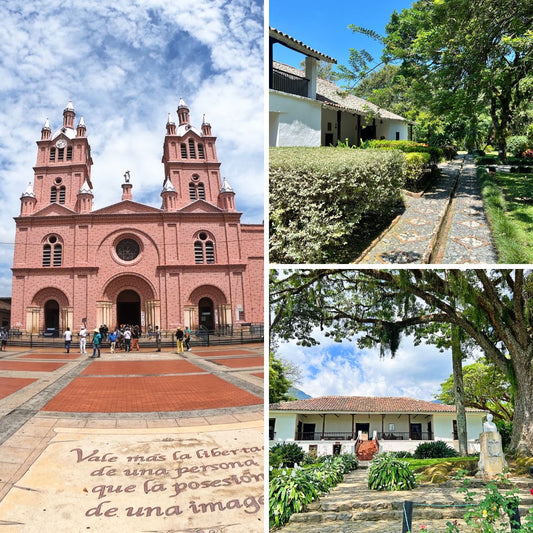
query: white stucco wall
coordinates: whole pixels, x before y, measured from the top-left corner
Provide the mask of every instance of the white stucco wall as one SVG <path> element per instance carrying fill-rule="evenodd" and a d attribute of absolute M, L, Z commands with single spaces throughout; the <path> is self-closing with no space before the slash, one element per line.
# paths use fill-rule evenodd
<path fill-rule="evenodd" d="M 269 142 L 272 147 L 276 141 L 276 146 L 321 146 L 321 103 L 315 100 L 271 90 L 269 97 Z"/>
<path fill-rule="evenodd" d="M 317 414 L 307 414 L 306 416 L 286 413 L 271 413 L 270 417 L 276 419 L 275 429 L 276 441 L 294 440 L 299 420 L 306 424 L 315 424 L 315 432 L 320 434 L 322 430 L 322 417 Z M 440 413 L 431 415 L 411 415 L 411 423 L 420 423 L 425 434 L 428 428 L 428 422 L 431 422 L 435 440 L 441 440 L 454 447 L 458 450 L 458 442 L 453 440 L 453 421 L 457 416 L 453 413 Z M 482 431 L 484 413 L 467 413 L 468 451 L 472 453 L 479 451 L 479 436 Z M 339 432 L 346 433 L 351 432 L 352 424 L 351 415 L 341 415 L 327 414 L 326 418 L 325 433 Z M 383 426 L 385 432 L 409 433 L 409 419 L 407 415 L 385 415 Z M 380 450 L 385 451 L 414 451 L 419 444 L 428 440 L 380 440 Z M 382 415 L 355 415 L 354 423 L 370 423 L 369 439 L 375 431 L 382 432 Z M 318 445 L 318 454 L 331 454 L 336 440 L 322 440 L 306 441 L 297 442 L 307 452 L 310 445 Z M 343 447 L 343 453 L 351 453 L 348 448 L 353 447 L 354 442 L 347 439 L 340 441 Z M 394 430 L 389 429 L 389 423 L 394 424 Z"/>
<path fill-rule="evenodd" d="M 276 420 L 274 429 L 275 435 L 275 441 L 279 441 L 294 440 L 295 436 L 297 415 L 288 413 L 276 413 L 276 415 L 270 415 L 270 418 L 275 418 Z"/>
<path fill-rule="evenodd" d="M 396 140 L 396 132 L 399 132 L 400 134 L 399 140 L 408 140 L 408 125 L 404 122 L 392 120 L 376 118 L 376 138 L 379 140 L 383 136 L 387 140 Z"/>

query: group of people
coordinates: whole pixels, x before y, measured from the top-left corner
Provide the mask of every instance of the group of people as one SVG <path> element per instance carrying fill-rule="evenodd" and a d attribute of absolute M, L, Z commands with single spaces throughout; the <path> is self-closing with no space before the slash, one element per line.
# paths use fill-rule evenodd
<path fill-rule="evenodd" d="M 123 349 L 126 353 L 135 349 L 140 351 L 139 340 L 141 336 L 141 329 L 138 325 L 134 326 L 124 324 L 116 328 L 110 334 L 107 326 L 103 325 L 93 330 L 93 335 L 92 342 L 93 352 L 91 358 L 97 358 L 101 357 L 101 346 L 104 341 L 108 340 L 110 343 L 110 353 L 114 353 L 118 350 Z M 176 331 L 177 345 L 177 352 L 182 355 L 185 349 L 191 351 L 190 344 L 191 330 L 187 327 L 183 330 L 180 325 Z M 86 347 L 90 334 L 84 323 L 78 333 L 80 354 L 86 354 Z M 156 343 L 156 351 L 161 352 L 162 337 L 162 333 L 158 325 L 152 333 L 155 337 Z M 67 327 L 64 333 L 66 352 L 69 354 L 72 340 L 72 331 Z"/>
<path fill-rule="evenodd" d="M 186 347 L 186 351 L 191 351 L 190 344 L 190 338 L 191 332 L 188 326 L 185 328 L 185 332 L 179 325 L 176 332 L 177 346 L 177 354 L 184 354 L 184 346 Z"/>

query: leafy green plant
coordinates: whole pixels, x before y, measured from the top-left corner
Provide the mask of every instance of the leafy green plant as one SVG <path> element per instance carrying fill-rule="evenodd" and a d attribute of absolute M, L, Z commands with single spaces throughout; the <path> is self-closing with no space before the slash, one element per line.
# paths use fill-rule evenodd
<path fill-rule="evenodd" d="M 405 157 L 397 151 L 352 150 L 332 148 L 271 148 L 270 156 L 270 261 L 281 263 L 313 263 L 336 262 L 341 254 L 355 244 L 349 240 L 364 215 L 371 212 L 375 217 L 389 216 L 392 206 L 401 202 L 401 192 L 405 179 Z"/>
<path fill-rule="evenodd" d="M 302 448 L 295 443 L 278 443 L 271 447 L 269 451 L 269 464 L 274 467 L 292 467 L 296 464 L 300 464 L 303 460 L 305 453 Z"/>
<path fill-rule="evenodd" d="M 430 154 L 431 161 L 435 163 L 444 160 L 444 150 L 435 146 L 429 146 L 423 143 L 419 143 L 412 141 L 369 140 L 362 144 L 362 148 L 393 150 L 399 150 L 406 153 L 415 152 L 425 152 Z"/>
<path fill-rule="evenodd" d="M 280 526 L 287 522 L 293 513 L 303 511 L 308 504 L 313 501 L 322 493 L 326 493 L 342 481 L 345 474 L 356 468 L 358 463 L 357 458 L 349 454 L 337 456 L 324 456 L 319 463 L 302 467 L 296 467 L 292 469 L 271 469 L 269 487 L 269 521 L 271 527 Z"/>
<path fill-rule="evenodd" d="M 516 157 L 520 157 L 524 151 L 528 149 L 530 144 L 526 135 L 518 135 L 516 136 L 512 136 L 507 139 L 507 147 L 509 153 Z"/>
<path fill-rule="evenodd" d="M 368 485 L 371 490 L 410 490 L 416 485 L 414 473 L 406 462 L 398 459 L 391 454 L 383 453 L 375 456 L 370 465 L 368 479 Z"/>
<path fill-rule="evenodd" d="M 457 457 L 458 455 L 454 448 L 453 448 L 442 441 L 433 441 L 431 442 L 425 442 L 418 445 L 412 457 L 419 459 L 430 458 L 436 458 Z"/>

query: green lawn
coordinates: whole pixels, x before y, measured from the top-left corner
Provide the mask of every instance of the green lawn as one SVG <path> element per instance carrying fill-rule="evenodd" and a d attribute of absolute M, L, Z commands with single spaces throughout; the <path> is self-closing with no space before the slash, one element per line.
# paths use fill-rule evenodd
<path fill-rule="evenodd" d="M 488 174 L 484 167 L 479 167 L 477 173 L 481 186 L 486 211 L 492 230 L 495 243 L 498 253 L 500 263 L 521 264 L 528 264 L 533 263 L 533 174 L 497 172 L 493 175 Z"/>

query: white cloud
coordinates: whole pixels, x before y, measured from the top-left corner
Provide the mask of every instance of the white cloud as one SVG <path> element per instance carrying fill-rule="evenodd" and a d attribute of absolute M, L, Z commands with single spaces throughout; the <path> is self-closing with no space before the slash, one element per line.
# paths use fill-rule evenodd
<path fill-rule="evenodd" d="M 120 201 L 122 175 L 128 168 L 132 173 L 134 199 L 160 207 L 159 191 L 164 178 L 161 156 L 167 113 L 175 114 L 179 98 L 183 97 L 191 109 L 191 122 L 198 127 L 205 112 L 218 139 L 217 148 L 223 176 L 227 176 L 236 193 L 237 208 L 246 208 L 242 222 L 261 222 L 263 215 L 263 56 L 262 2 L 248 0 L 180 0 L 88 0 L 81 2 L 70 0 L 57 4 L 42 0 L 26 3 L 4 0 L 1 9 L 4 33 L 0 46 L 2 61 L 0 68 L 0 121 L 4 126 L 0 151 L 0 243 L 14 242 L 14 217 L 19 214 L 21 194 L 32 179 L 40 130 L 47 116 L 55 129 L 61 126 L 63 110 L 69 99 L 73 101 L 78 118 L 84 115 L 94 163 L 92 173 L 96 208 Z M 11 264 L 12 246 L 0 244 L 0 295 L 10 295 L 10 273 L 5 266 Z"/>
<path fill-rule="evenodd" d="M 414 346 L 412 337 L 403 338 L 399 349 L 394 359 L 388 355 L 381 359 L 378 349 L 359 349 L 355 342 L 344 341 L 338 344 L 328 337 L 317 335 L 320 344 L 314 347 L 306 348 L 297 345 L 294 341 L 280 344 L 277 355 L 297 366 L 302 371 L 302 378 L 297 387 L 313 397 L 331 395 L 376 396 L 403 396 L 432 401 L 441 384 L 452 373 L 450 352 L 441 353 L 435 346 L 425 345 Z"/>

